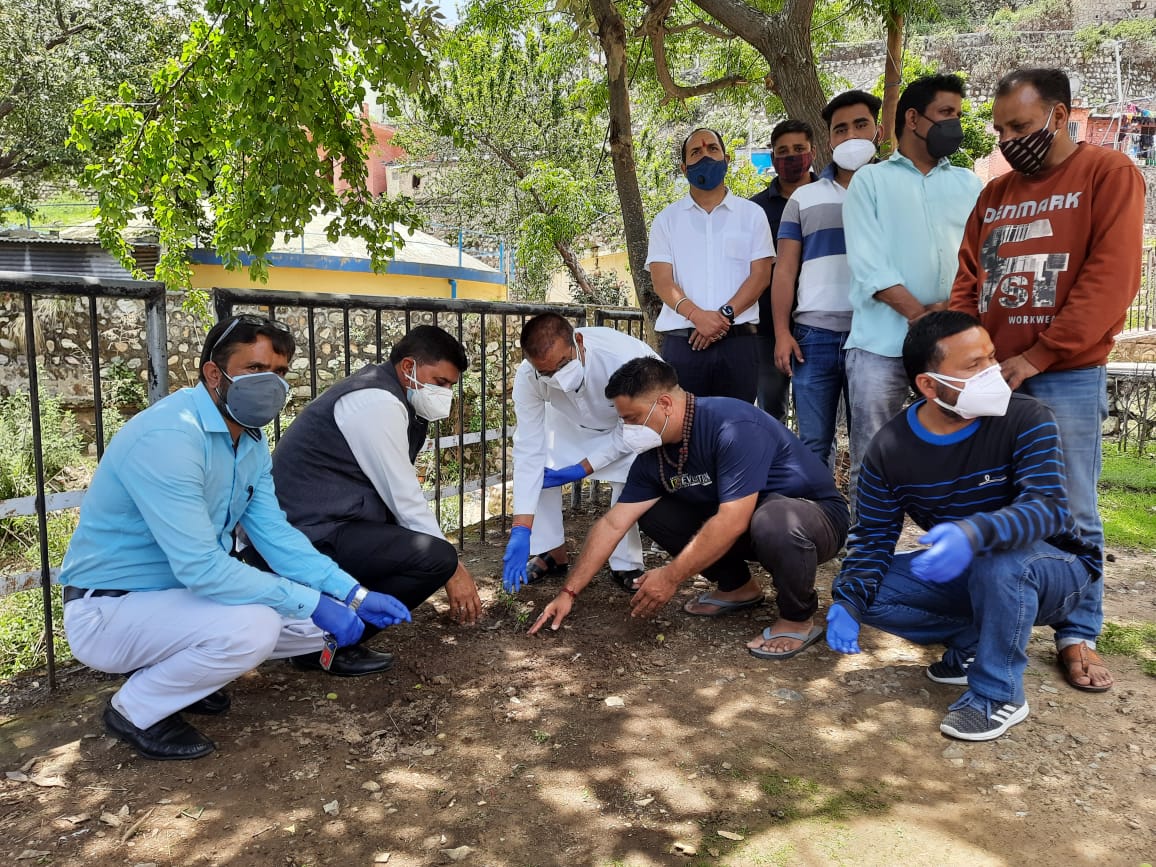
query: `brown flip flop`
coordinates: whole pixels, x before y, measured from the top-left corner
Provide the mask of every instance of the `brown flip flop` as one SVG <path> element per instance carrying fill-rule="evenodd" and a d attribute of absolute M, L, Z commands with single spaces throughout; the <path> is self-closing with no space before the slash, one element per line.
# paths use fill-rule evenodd
<path fill-rule="evenodd" d="M 1068 685 L 1081 691 L 1096 692 L 1104 692 L 1110 689 L 1115 681 L 1103 686 L 1098 686 L 1091 683 L 1083 684 L 1077 682 L 1072 670 L 1077 663 L 1086 674 L 1090 665 L 1097 665 L 1107 670 L 1107 667 L 1095 650 L 1081 642 L 1063 648 L 1057 652 L 1057 662 Z"/>

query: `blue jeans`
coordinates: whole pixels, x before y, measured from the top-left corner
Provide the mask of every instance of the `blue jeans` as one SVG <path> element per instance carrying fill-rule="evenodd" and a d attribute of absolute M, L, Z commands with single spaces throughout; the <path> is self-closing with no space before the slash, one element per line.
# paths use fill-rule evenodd
<path fill-rule="evenodd" d="M 850 498 L 853 514 L 855 510 L 858 472 L 867 448 L 875 435 L 888 421 L 902 410 L 909 398 L 911 391 L 901 358 L 880 355 L 861 349 L 848 349 L 846 362 L 849 391 L 850 438 Z"/>
<path fill-rule="evenodd" d="M 1024 381 L 1019 390 L 1038 399 L 1049 407 L 1055 415 L 1060 435 L 1065 467 L 1069 506 L 1080 535 L 1103 548 L 1103 529 L 1098 507 L 1097 487 L 1101 469 L 1102 425 L 1108 414 L 1105 366 L 1077 370 L 1041 373 Z M 1057 644 L 1062 647 L 1083 640 L 1093 646 L 1102 629 L 1103 619 L 1102 601 L 1103 581 L 1098 581 L 1067 620 L 1056 627 Z"/>
<path fill-rule="evenodd" d="M 945 644 L 948 649 L 943 660 L 956 666 L 972 655 L 975 659 L 967 670 L 968 686 L 974 693 L 997 702 L 1024 703 L 1023 676 L 1027 666 L 1027 648 L 1033 625 L 1055 625 L 1065 621 L 1100 581 L 1094 581 L 1076 555 L 1063 552 L 1042 540 L 1020 549 L 977 556 L 967 572 L 952 581 L 940 584 L 920 581 L 911 574 L 910 563 L 920 552 L 897 554 L 868 611 L 861 618 L 861 622 L 919 644 Z"/>
<path fill-rule="evenodd" d="M 792 385 L 799 438 L 825 465 L 830 466 L 830 456 L 834 439 L 839 400 L 847 395 L 847 383 L 844 344 L 849 332 L 839 332 L 796 323 L 791 330 L 805 360 L 802 364 L 792 358 Z"/>

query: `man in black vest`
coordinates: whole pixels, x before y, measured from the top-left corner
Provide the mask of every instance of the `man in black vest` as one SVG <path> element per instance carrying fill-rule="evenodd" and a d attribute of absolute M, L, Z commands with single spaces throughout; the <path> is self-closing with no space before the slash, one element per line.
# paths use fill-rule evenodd
<path fill-rule="evenodd" d="M 393 348 L 387 363 L 368 366 L 333 386 L 308 405 L 285 432 L 273 455 L 273 473 L 278 499 L 290 522 L 365 587 L 392 595 L 412 610 L 445 585 L 453 617 L 460 623 L 475 623 L 482 609 L 475 582 L 429 510 L 413 464 L 426 439 L 429 423 L 449 416 L 454 386 L 469 363 L 462 345 L 441 328 L 423 325 L 410 330 Z M 355 676 L 387 670 L 393 663 L 392 655 L 357 645 L 338 649 L 329 671 L 332 675 Z M 292 658 L 296 667 L 306 670 L 321 670 L 318 653 Z M 369 627 L 362 640 L 377 632 Z"/>

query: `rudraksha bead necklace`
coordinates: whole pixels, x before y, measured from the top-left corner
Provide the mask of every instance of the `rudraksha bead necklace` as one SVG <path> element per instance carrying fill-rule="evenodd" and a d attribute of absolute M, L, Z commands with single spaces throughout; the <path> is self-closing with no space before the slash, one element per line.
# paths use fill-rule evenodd
<path fill-rule="evenodd" d="M 695 407 L 695 395 L 686 391 L 686 399 L 681 442 L 679 449 L 677 462 L 668 458 L 666 445 L 661 446 L 657 449 L 659 456 L 658 460 L 660 480 L 664 488 L 672 494 L 675 490 L 665 474 L 665 464 L 669 464 L 675 471 L 670 478 L 672 479 L 682 475 L 688 457 L 690 436 L 693 422 Z"/>

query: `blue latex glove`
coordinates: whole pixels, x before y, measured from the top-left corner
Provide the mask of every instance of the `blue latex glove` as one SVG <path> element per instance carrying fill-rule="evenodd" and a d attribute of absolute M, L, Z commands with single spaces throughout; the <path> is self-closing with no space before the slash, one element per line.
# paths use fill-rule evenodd
<path fill-rule="evenodd" d="M 957 524 L 948 522 L 937 525 L 919 539 L 919 543 L 931 546 L 928 550 L 914 557 L 911 564 L 911 571 L 919 580 L 935 583 L 948 582 L 963 573 L 969 566 L 974 556 L 970 541 L 966 533 Z"/>
<path fill-rule="evenodd" d="M 356 615 L 366 622 L 379 628 L 384 628 L 404 622 L 411 622 L 411 616 L 409 610 L 401 601 L 390 595 L 371 591 L 356 610 Z"/>
<path fill-rule="evenodd" d="M 833 604 L 828 611 L 826 640 L 831 649 L 841 653 L 850 654 L 860 653 L 858 638 L 860 631 L 860 625 L 846 609 L 843 605 Z"/>
<path fill-rule="evenodd" d="M 364 624 L 355 612 L 340 602 L 325 594 L 321 594 L 319 602 L 310 618 L 319 628 L 335 637 L 339 646 L 346 646 L 354 644 L 361 638 L 364 631 Z"/>
<path fill-rule="evenodd" d="M 503 560 L 503 587 L 507 593 L 514 593 L 523 585 L 527 584 L 526 568 L 530 555 L 530 528 L 523 526 L 515 526 L 512 530 Z"/>
<path fill-rule="evenodd" d="M 548 467 L 544 469 L 544 479 L 543 488 L 549 488 L 558 487 L 585 478 L 587 474 L 585 468 L 579 463 L 556 469 Z"/>

